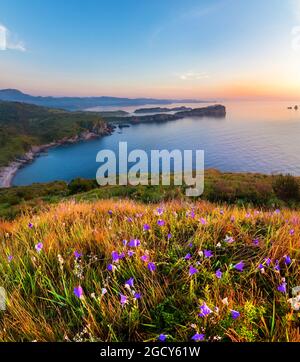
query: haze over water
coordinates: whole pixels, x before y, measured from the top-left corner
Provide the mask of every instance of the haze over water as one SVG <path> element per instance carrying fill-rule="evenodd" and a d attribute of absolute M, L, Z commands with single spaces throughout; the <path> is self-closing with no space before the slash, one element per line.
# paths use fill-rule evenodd
<path fill-rule="evenodd" d="M 13 181 L 13 185 L 26 185 L 36 182 L 47 182 L 57 180 L 64 180 L 69 181 L 77 177 L 90 178 L 95 178 L 96 172 L 99 166 L 96 162 L 96 154 L 102 149 L 110 149 L 118 153 L 118 144 L 122 141 L 128 141 L 128 150 L 141 149 L 149 153 L 151 149 L 180 149 L 205 150 L 205 168 L 216 168 L 222 171 L 271 173 L 291 173 L 300 176 L 300 110 L 288 110 L 287 106 L 295 106 L 296 102 L 276 102 L 219 102 L 226 106 L 227 114 L 225 118 L 187 118 L 175 121 L 134 125 L 129 128 L 118 129 L 111 135 L 95 140 L 57 147 L 49 150 L 47 154 L 37 158 L 32 164 L 26 166 L 18 172 Z M 117 107 L 127 111 L 134 111 L 135 107 Z M 204 107 L 204 103 L 189 105 L 193 107 Z M 178 105 L 173 104 L 166 107 L 173 107 Z"/>

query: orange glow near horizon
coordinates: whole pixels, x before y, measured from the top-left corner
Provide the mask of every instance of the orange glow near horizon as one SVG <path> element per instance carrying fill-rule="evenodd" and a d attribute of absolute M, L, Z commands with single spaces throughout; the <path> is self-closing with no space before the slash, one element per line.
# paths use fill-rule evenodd
<path fill-rule="evenodd" d="M 222 74 L 221 75 L 198 81 L 184 81 L 167 76 L 163 79 L 145 79 L 133 82 L 129 79 L 123 79 L 119 82 L 115 81 L 107 82 L 103 82 L 97 79 L 85 78 L 85 74 L 79 74 L 77 79 L 73 79 L 63 75 L 52 74 L 45 79 L 41 73 L 38 77 L 33 77 L 30 72 L 24 76 L 21 69 L 12 76 L 11 65 L 6 66 L 0 80 L 0 89 L 7 88 L 15 88 L 25 93 L 43 96 L 72 96 L 76 97 L 101 96 L 107 96 L 137 98 L 148 97 L 146 98 L 201 99 L 230 99 L 295 100 L 300 99 L 300 65 L 298 70 L 294 62 L 294 67 L 285 66 L 290 72 L 272 70 L 269 74 L 265 74 L 261 71 L 247 76 L 241 74 L 238 76 L 233 72 L 225 72 L 226 76 Z"/>
<path fill-rule="evenodd" d="M 234 82 L 236 83 L 220 85 L 215 87 L 209 86 L 200 88 L 192 87 L 188 88 L 164 87 L 136 89 L 131 88 L 121 89 L 109 88 L 111 89 L 100 89 L 96 86 L 80 87 L 80 91 L 73 87 L 47 87 L 47 89 L 39 87 L 29 88 L 12 85 L 8 88 L 16 88 L 26 93 L 38 96 L 56 96 L 60 97 L 64 96 L 77 97 L 104 96 L 139 98 L 148 98 L 201 99 L 248 99 L 253 100 L 257 99 L 268 100 L 295 100 L 300 99 L 300 86 L 276 85 L 252 83 Z"/>

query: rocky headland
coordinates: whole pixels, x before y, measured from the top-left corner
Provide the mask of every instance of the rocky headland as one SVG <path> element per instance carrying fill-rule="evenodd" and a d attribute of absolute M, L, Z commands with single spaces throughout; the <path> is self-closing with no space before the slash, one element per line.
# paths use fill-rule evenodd
<path fill-rule="evenodd" d="M 172 112 L 185 111 L 189 111 L 193 109 L 191 107 L 181 106 L 180 107 L 168 108 L 159 107 L 147 108 L 141 108 L 134 111 L 134 113 L 155 113 Z"/>
<path fill-rule="evenodd" d="M 222 118 L 226 116 L 226 110 L 225 106 L 221 105 L 212 105 L 212 106 L 190 109 L 177 112 L 173 114 L 169 114 L 163 113 L 149 115 L 133 116 L 125 117 L 124 119 L 128 124 L 128 122 L 133 124 L 145 122 L 162 122 L 176 120 L 188 117 L 209 117 Z"/>

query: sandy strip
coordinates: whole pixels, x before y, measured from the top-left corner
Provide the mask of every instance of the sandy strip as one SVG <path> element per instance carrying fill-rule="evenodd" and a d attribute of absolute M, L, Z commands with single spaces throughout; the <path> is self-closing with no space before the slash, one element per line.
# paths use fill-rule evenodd
<path fill-rule="evenodd" d="M 8 166 L 0 169 L 0 186 L 1 188 L 5 188 L 10 187 L 13 179 L 20 166 L 18 163 L 14 162 Z"/>
<path fill-rule="evenodd" d="M 20 168 L 24 165 L 31 162 L 33 160 L 40 150 L 39 146 L 36 150 L 31 150 L 24 155 L 22 159 L 13 161 L 7 166 L 0 168 L 0 188 L 6 188 L 11 187 L 12 181 L 15 175 Z"/>

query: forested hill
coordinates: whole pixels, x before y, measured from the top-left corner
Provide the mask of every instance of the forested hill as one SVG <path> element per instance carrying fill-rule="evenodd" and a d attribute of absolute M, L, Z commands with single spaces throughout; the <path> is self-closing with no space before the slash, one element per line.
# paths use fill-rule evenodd
<path fill-rule="evenodd" d="M 104 120 L 97 113 L 83 112 L 72 112 L 56 109 L 47 108 L 29 104 L 14 102 L 8 102 L 0 101 L 0 167 L 17 157 L 23 155 L 33 145 L 40 145 L 58 141 L 67 138 L 76 136 L 88 131 L 98 134 L 104 134 L 109 132 L 109 128 Z"/>

